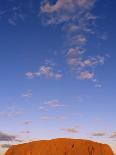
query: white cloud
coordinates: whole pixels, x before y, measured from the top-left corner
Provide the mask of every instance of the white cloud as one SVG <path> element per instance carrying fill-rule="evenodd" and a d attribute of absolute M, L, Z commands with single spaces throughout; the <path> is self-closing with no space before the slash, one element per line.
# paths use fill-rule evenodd
<path fill-rule="evenodd" d="M 55 79 L 60 79 L 64 76 L 60 73 L 56 73 L 55 75 Z"/>
<path fill-rule="evenodd" d="M 62 104 L 59 100 L 55 99 L 56 100 L 50 100 L 46 102 L 42 105 L 40 105 L 39 110 L 48 111 L 50 109 L 56 109 L 66 107 L 66 105 Z"/>
<path fill-rule="evenodd" d="M 102 84 L 96 83 L 95 86 L 97 88 L 102 88 Z"/>
<path fill-rule="evenodd" d="M 31 98 L 32 96 L 33 95 L 31 90 L 29 90 L 21 96 L 25 97 L 23 98 Z"/>
<path fill-rule="evenodd" d="M 59 104 L 61 103 L 57 100 L 50 100 L 52 101 L 47 101 L 49 102 L 45 103 L 48 107 L 54 108 L 63 107 L 65 105 Z"/>
<path fill-rule="evenodd" d="M 42 106 L 39 107 L 39 111 L 40 110 L 48 111 L 48 108 L 47 107 L 42 105 Z"/>

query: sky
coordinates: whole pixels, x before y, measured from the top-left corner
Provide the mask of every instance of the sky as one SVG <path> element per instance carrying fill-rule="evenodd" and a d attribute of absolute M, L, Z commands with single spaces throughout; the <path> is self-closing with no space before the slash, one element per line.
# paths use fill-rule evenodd
<path fill-rule="evenodd" d="M 0 153 L 2 154 L 11 145 L 36 140 L 57 138 L 62 137 L 88 139 L 109 144 L 116 153 L 116 85 L 116 73 L 115 69 L 116 63 L 116 45 L 115 41 L 116 35 L 116 21 L 115 17 L 116 11 L 116 0 L 29 0 L 25 1 L 23 0 L 0 0 L 0 84 Z"/>

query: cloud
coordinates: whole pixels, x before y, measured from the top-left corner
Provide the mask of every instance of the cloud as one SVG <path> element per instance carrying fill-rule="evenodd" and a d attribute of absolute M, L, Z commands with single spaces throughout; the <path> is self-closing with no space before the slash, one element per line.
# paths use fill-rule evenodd
<path fill-rule="evenodd" d="M 41 110 L 48 111 L 48 107 L 41 105 L 40 107 L 39 105 L 39 110 Z"/>
<path fill-rule="evenodd" d="M 2 19 L 4 19 L 8 21 L 8 23 L 14 26 L 15 26 L 18 21 L 23 21 L 24 19 L 24 14 L 21 6 L 22 4 L 20 2 L 17 4 L 12 1 L 10 1 L 6 0 L 7 5 L 2 4 L 3 9 L 2 7 L 0 13 L 1 20 Z M 9 6 L 11 7 L 8 7 Z"/>
<path fill-rule="evenodd" d="M 78 19 L 83 13 L 84 11 L 89 9 L 93 6 L 94 0 L 66 0 L 68 1 L 62 0 L 57 0 L 55 4 L 51 4 L 49 0 L 46 0 L 42 2 L 40 10 L 41 10 L 41 14 L 44 14 L 46 23 L 49 24 L 57 24 L 70 21 L 70 20 L 74 20 L 78 15 Z"/>
<path fill-rule="evenodd" d="M 55 74 L 55 79 L 57 79 L 57 80 L 62 78 L 63 76 L 60 72 Z"/>
<path fill-rule="evenodd" d="M 76 133 L 80 132 L 76 129 L 74 128 L 61 128 L 60 130 L 67 132 L 76 134 Z"/>
<path fill-rule="evenodd" d="M 82 71 L 84 72 L 80 72 L 79 79 L 85 80 L 89 80 L 94 78 L 95 74 L 92 72 L 86 71 Z"/>
<path fill-rule="evenodd" d="M 102 84 L 97 83 L 96 85 L 95 83 L 95 87 L 98 88 L 102 88 Z"/>
<path fill-rule="evenodd" d="M 46 1 L 46 2 L 41 8 L 43 12 L 51 13 L 55 12 L 59 12 L 63 10 L 65 11 L 72 12 L 76 9 L 76 7 L 80 8 L 78 7 L 84 8 L 88 8 L 90 4 L 91 6 L 92 2 L 91 0 L 75 0 L 77 1 L 73 0 L 66 0 L 68 1 L 62 0 L 57 0 L 56 4 L 52 5 L 48 2 L 50 1 Z"/>
<path fill-rule="evenodd" d="M 71 48 L 68 50 L 67 57 L 68 64 L 73 66 L 74 67 L 80 67 L 82 69 L 87 67 L 91 67 L 99 65 L 103 65 L 105 62 L 106 57 L 100 56 L 99 55 L 97 56 L 92 57 L 84 58 L 82 56 L 85 52 L 86 50 L 82 48 L 76 47 L 72 48 Z M 72 61 L 74 58 L 76 63 L 70 63 L 71 59 Z"/>
<path fill-rule="evenodd" d="M 25 125 L 29 125 L 33 123 L 32 122 L 31 120 L 28 120 L 24 122 Z"/>
<path fill-rule="evenodd" d="M 102 137 L 106 135 L 106 133 L 104 132 L 94 132 L 90 135 L 98 137 Z"/>
<path fill-rule="evenodd" d="M 28 130 L 20 132 L 23 134 L 30 134 L 32 132 Z"/>
<path fill-rule="evenodd" d="M 34 73 L 30 72 L 28 72 L 25 74 L 27 78 L 28 77 L 30 79 L 32 79 L 34 77 Z"/>
<path fill-rule="evenodd" d="M 36 8 L 33 9 L 33 8 L 35 4 L 34 0 L 33 3 L 31 0 L 27 1 L 21 1 L 9 0 L 5 0 L 5 3 L 2 2 L 4 1 L 0 1 L 0 19 L 2 19 L 8 22 L 10 25 L 14 26 L 18 25 L 16 24 L 23 21 L 30 16 L 35 15 L 34 13 L 36 12 Z"/>
<path fill-rule="evenodd" d="M 56 117 L 47 116 L 43 116 L 39 119 L 46 121 L 56 119 Z"/>
<path fill-rule="evenodd" d="M 47 111 L 52 108 L 52 109 L 56 109 L 61 108 L 67 106 L 61 103 L 60 102 L 60 101 L 56 99 L 54 100 L 50 100 L 46 102 L 38 108 L 40 109 L 38 110 L 42 110 Z"/>
<path fill-rule="evenodd" d="M 70 41 L 71 45 L 76 45 L 77 46 L 84 45 L 87 41 L 86 37 L 85 36 L 81 34 L 81 36 L 79 33 L 78 35 L 74 35 L 74 36 L 70 38 Z"/>
<path fill-rule="evenodd" d="M 76 48 L 71 48 L 68 50 L 67 57 L 67 62 L 70 67 L 70 68 L 78 79 L 85 79 L 83 80 L 93 79 L 94 76 L 95 78 L 95 73 L 91 72 L 93 71 L 89 71 L 87 70 L 92 70 L 92 68 L 97 66 L 99 65 L 103 65 L 105 63 L 106 57 L 100 56 L 99 55 L 97 56 L 85 58 L 83 58 L 83 54 L 84 54 L 86 50 L 82 48 L 78 47 L 74 47 Z M 98 86 L 99 88 L 100 84 L 99 86 L 96 82 L 96 87 Z"/>
<path fill-rule="evenodd" d="M 91 70 L 99 65 L 103 65 L 105 63 L 106 57 L 104 56 L 97 55 L 89 56 L 89 57 L 84 53 L 88 50 L 87 49 L 85 45 L 89 42 L 88 34 L 94 35 L 96 34 L 93 29 L 94 27 L 94 23 L 96 22 L 97 18 L 96 16 L 91 13 L 91 12 L 94 7 L 96 3 L 96 0 L 66 0 L 68 1 L 62 0 L 57 0 L 56 3 L 52 3 L 50 0 L 46 0 L 41 3 L 40 11 L 40 15 L 43 23 L 48 25 L 52 25 L 59 24 L 62 26 L 62 30 L 64 31 L 66 38 L 65 42 L 67 43 L 67 46 L 65 50 L 67 51 L 65 54 L 67 64 L 69 68 L 74 75 L 77 79 L 90 80 L 93 82 L 93 77 L 94 79 L 96 75 L 95 70 L 93 74 L 93 71 Z M 96 83 L 96 88 L 101 87 L 99 83 L 99 86 L 97 82 Z"/>
<path fill-rule="evenodd" d="M 63 116 L 43 116 L 39 118 L 44 121 L 55 120 L 65 120 L 69 117 Z"/>
<path fill-rule="evenodd" d="M 0 141 L 14 141 L 18 138 L 16 136 L 5 133 L 4 133 L 0 131 Z"/>
<path fill-rule="evenodd" d="M 72 24 L 68 24 L 67 28 L 69 31 L 69 32 L 73 33 L 71 32 L 75 32 L 81 28 L 76 24 L 74 23 L 70 23 Z"/>
<path fill-rule="evenodd" d="M 0 117 L 15 117 L 23 114 L 23 111 L 19 109 L 9 109 L 5 111 L 0 111 Z"/>
<path fill-rule="evenodd" d="M 46 64 L 44 65 L 39 67 L 39 70 L 35 72 L 27 72 L 25 75 L 30 79 L 32 79 L 36 77 L 42 77 L 46 79 L 50 79 L 50 78 L 58 80 L 62 78 L 63 75 L 62 74 L 60 71 L 56 71 L 52 65 L 50 64 Z"/>
<path fill-rule="evenodd" d="M 53 74 L 52 67 L 50 66 L 41 66 L 39 70 L 39 72 L 34 73 L 38 76 L 52 77 L 53 77 L 54 73 Z"/>
<path fill-rule="evenodd" d="M 109 138 L 116 139 L 116 132 L 113 132 Z"/>
<path fill-rule="evenodd" d="M 33 95 L 31 90 L 28 90 L 27 92 L 22 95 L 22 97 L 27 98 L 31 98 L 32 96 Z"/>
<path fill-rule="evenodd" d="M 94 70 L 92 69 L 99 65 L 103 65 L 105 63 L 106 57 L 101 56 L 99 55 L 91 57 L 85 58 L 83 58 L 83 54 L 84 54 L 86 50 L 82 48 L 78 47 L 74 47 L 76 48 L 71 48 L 68 50 L 67 57 L 67 63 L 74 74 L 77 78 L 77 79 L 90 80 L 93 82 L 94 82 L 96 88 L 101 88 L 102 86 L 101 84 L 96 81 L 98 80 L 94 81 L 93 81 L 95 78 L 95 72 L 91 71 Z"/>
<path fill-rule="evenodd" d="M 65 105 L 59 104 L 61 103 L 57 100 L 50 100 L 52 101 L 47 101 L 49 102 L 45 103 L 48 107 L 53 108 L 63 107 Z"/>

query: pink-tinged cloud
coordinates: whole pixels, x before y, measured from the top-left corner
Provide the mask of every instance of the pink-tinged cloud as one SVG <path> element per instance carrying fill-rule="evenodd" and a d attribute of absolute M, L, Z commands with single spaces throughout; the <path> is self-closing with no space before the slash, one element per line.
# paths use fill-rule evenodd
<path fill-rule="evenodd" d="M 63 23 L 63 31 L 65 32 L 66 36 L 67 47 L 66 60 L 68 66 L 71 71 L 77 79 L 90 80 L 92 81 L 95 76 L 95 73 L 91 72 L 92 68 L 104 64 L 105 60 L 105 57 L 99 55 L 86 57 L 88 56 L 84 55 L 87 50 L 85 47 L 86 43 L 89 42 L 88 34 L 96 35 L 94 34 L 96 34 L 92 28 L 97 18 L 96 16 L 92 14 L 91 9 L 95 6 L 96 0 L 57 0 L 55 4 L 49 1 L 51 0 L 46 0 L 41 3 L 40 12 L 41 18 L 44 23 L 50 25 L 59 24 Z M 101 87 L 100 84 L 96 83 L 96 88 Z"/>
<path fill-rule="evenodd" d="M 91 9 L 95 2 L 95 0 L 57 0 L 55 4 L 51 4 L 49 0 L 44 0 L 46 1 L 43 1 L 40 8 L 41 12 L 41 16 L 42 14 L 43 18 L 46 17 L 46 23 L 49 24 L 56 24 L 63 23 L 68 21 L 77 19 L 80 20 L 81 14 L 82 16 L 84 12 L 88 13 L 90 9 Z M 44 15 L 46 16 L 43 16 Z"/>
<path fill-rule="evenodd" d="M 34 76 L 35 75 L 31 72 L 28 72 L 25 74 L 27 78 L 32 79 Z"/>
<path fill-rule="evenodd" d="M 49 0 L 48 0 L 44 2 L 41 7 L 41 11 L 44 13 L 50 13 L 57 12 L 57 13 L 63 10 L 66 12 L 72 12 L 78 8 L 78 9 L 80 8 L 84 9 L 82 8 L 86 9 L 91 6 L 93 5 L 94 1 L 95 0 L 66 0 L 68 1 L 64 0 L 57 0 L 55 4 L 53 5 L 54 4 L 50 4 Z"/>
<path fill-rule="evenodd" d="M 58 71 L 55 69 L 54 68 L 52 65 L 47 65 L 49 64 L 45 65 L 47 64 L 44 65 L 39 67 L 39 70 L 35 72 L 28 72 L 27 71 L 26 76 L 30 79 L 38 77 L 42 77 L 46 79 L 51 79 L 49 78 L 59 80 L 60 79 L 63 77 L 62 73 L 59 71 Z"/>
<path fill-rule="evenodd" d="M 87 40 L 85 36 L 81 34 L 82 35 L 76 35 L 71 38 L 70 42 L 74 47 L 74 45 L 78 46 L 83 45 L 87 42 Z"/>
<path fill-rule="evenodd" d="M 86 71 L 84 71 L 80 73 L 79 78 L 80 79 L 85 80 L 89 80 L 94 78 L 95 74 L 92 72 Z"/>

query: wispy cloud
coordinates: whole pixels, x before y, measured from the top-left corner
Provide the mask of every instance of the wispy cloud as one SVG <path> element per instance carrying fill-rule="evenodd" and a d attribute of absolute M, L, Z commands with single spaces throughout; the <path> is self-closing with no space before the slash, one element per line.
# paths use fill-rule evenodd
<path fill-rule="evenodd" d="M 43 116 L 39 118 L 44 121 L 52 120 L 56 119 L 56 117 L 48 116 Z"/>
<path fill-rule="evenodd" d="M 26 120 L 28 121 L 24 121 L 23 125 L 24 123 L 24 125 L 28 125 L 32 124 L 32 121 L 30 120 Z"/>
<path fill-rule="evenodd" d="M 94 87 L 98 88 L 102 88 L 102 84 L 98 83 L 94 85 L 96 86 Z"/>
<path fill-rule="evenodd" d="M 18 5 L 14 4 L 14 2 L 12 1 L 7 1 L 6 3 L 10 5 L 10 7 L 7 7 L 7 5 L 4 5 L 2 10 L 0 11 L 0 15 L 1 19 L 6 19 L 9 23 L 10 24 L 14 26 L 16 25 L 18 21 L 23 21 L 25 17 L 24 18 L 24 13 L 21 6 L 22 5 L 19 1 Z"/>
<path fill-rule="evenodd" d="M 66 120 L 69 118 L 65 116 L 43 116 L 39 118 L 44 121 L 55 120 L 61 120 L 59 121 L 63 120 L 61 121 Z"/>
<path fill-rule="evenodd" d="M 31 98 L 32 96 L 33 95 L 31 90 L 29 90 L 23 94 L 22 97 L 27 98 Z"/>
<path fill-rule="evenodd" d="M 26 131 L 21 131 L 22 134 L 30 134 L 32 132 L 28 130 L 24 130 Z"/>
<path fill-rule="evenodd" d="M 91 133 L 91 136 L 100 137 L 102 137 L 106 135 L 106 133 L 104 132 L 95 132 Z"/>
<path fill-rule="evenodd" d="M 52 101 L 48 101 L 48 102 L 44 104 L 51 108 L 53 108 L 64 107 L 64 105 L 59 102 L 61 101 L 57 100 L 50 100 Z"/>
<path fill-rule="evenodd" d="M 116 139 L 116 132 L 113 132 L 109 138 Z"/>
<path fill-rule="evenodd" d="M 15 117 L 23 114 L 23 110 L 19 109 L 11 109 L 13 108 L 9 109 L 9 108 L 6 110 L 0 111 L 0 117 Z"/>
<path fill-rule="evenodd" d="M 59 130 L 70 133 L 74 133 L 75 134 L 80 132 L 75 128 L 62 128 Z"/>
<path fill-rule="evenodd" d="M 38 108 L 40 109 L 38 110 L 42 110 L 47 111 L 52 108 L 52 109 L 56 109 L 66 107 L 66 105 L 62 104 L 59 100 L 55 99 L 56 100 L 50 100 L 46 102 Z"/>

